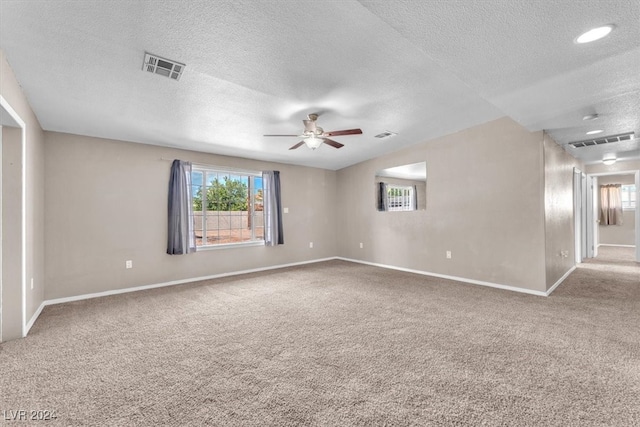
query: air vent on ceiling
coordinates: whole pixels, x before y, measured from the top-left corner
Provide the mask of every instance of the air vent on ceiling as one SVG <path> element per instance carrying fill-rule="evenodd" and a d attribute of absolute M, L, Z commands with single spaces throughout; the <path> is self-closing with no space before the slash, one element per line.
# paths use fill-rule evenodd
<path fill-rule="evenodd" d="M 145 56 L 143 66 L 143 71 L 145 71 L 161 75 L 175 80 L 179 80 L 184 69 L 185 64 L 163 58 L 153 54 L 145 53 Z"/>
<path fill-rule="evenodd" d="M 628 141 L 634 139 L 634 132 L 627 133 L 609 136 L 585 140 L 568 143 L 575 148 L 579 148 L 600 145 L 617 142 Z"/>
<path fill-rule="evenodd" d="M 375 135 L 375 138 L 383 139 L 384 138 L 388 138 L 396 135 L 398 134 L 390 131 L 385 131 L 385 132 Z"/>

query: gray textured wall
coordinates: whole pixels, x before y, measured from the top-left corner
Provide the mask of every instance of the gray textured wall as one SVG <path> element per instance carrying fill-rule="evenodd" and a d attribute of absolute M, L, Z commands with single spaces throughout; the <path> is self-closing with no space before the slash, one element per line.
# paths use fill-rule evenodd
<path fill-rule="evenodd" d="M 551 288 L 561 277 L 575 265 L 575 226 L 573 214 L 573 174 L 574 167 L 582 170 L 582 164 L 557 145 L 546 133 L 544 139 L 544 160 L 545 204 L 545 260 L 547 289 Z M 566 255 L 562 255 L 563 251 Z"/>
<path fill-rule="evenodd" d="M 2 256 L 2 313 L 3 341 L 9 340 L 21 337 L 22 331 L 22 258 L 21 213 L 22 193 L 21 176 L 22 172 L 21 161 L 21 130 L 4 126 L 2 130 L 2 218 L 3 229 L 2 242 L 3 247 Z"/>
<path fill-rule="evenodd" d="M 348 258 L 546 292 L 545 264 L 544 200 L 542 132 L 531 133 L 510 119 L 504 118 L 352 166 L 338 171 L 339 234 L 339 255 Z M 374 175 L 376 170 L 420 161 L 427 162 L 427 193 L 426 210 L 411 212 L 377 212 L 372 202 L 375 196 Z M 452 259 L 445 259 L 446 250 L 452 251 Z M 358 248 L 361 241 L 365 248 Z"/>
<path fill-rule="evenodd" d="M 0 52 L 0 94 L 26 125 L 26 153 L 25 160 L 26 182 L 25 191 L 26 209 L 25 213 L 26 235 L 25 243 L 26 253 L 25 280 L 27 285 L 25 290 L 26 304 L 26 320 L 29 321 L 42 303 L 44 295 L 44 215 L 44 137 L 41 127 L 24 94 L 2 50 Z M 17 251 L 22 245 L 20 236 L 14 239 L 3 241 L 3 254 L 7 251 Z M 11 292 L 16 291 L 15 286 L 22 293 L 22 273 L 17 278 L 8 282 L 3 282 L 3 287 L 10 287 Z M 21 221 L 11 219 L 3 223 L 3 231 L 14 228 L 21 229 Z M 15 134 L 8 139 L 12 145 L 11 149 L 21 149 L 21 135 Z M 14 330 L 6 331 L 3 324 L 3 340 L 11 339 L 22 333 Z M 19 179 L 20 193 L 22 190 L 21 174 Z M 8 303 L 3 301 L 3 308 L 7 309 Z M 29 286 L 32 278 L 34 283 L 33 289 Z M 23 323 L 21 318 L 18 323 Z"/>
<path fill-rule="evenodd" d="M 52 132 L 46 132 L 46 269 L 47 279 L 46 298 L 50 299 L 166 282 L 329 257 L 336 255 L 336 231 L 334 206 L 336 202 L 336 171 L 264 162 L 146 145 Z M 207 250 L 184 256 L 166 255 L 166 226 L 167 192 L 171 162 L 160 158 L 187 160 L 203 164 L 257 171 L 270 169 L 281 170 L 283 207 L 289 207 L 289 213 L 284 215 L 285 245 L 276 247 L 246 247 L 218 250 Z M 125 260 L 133 260 L 133 269 L 125 269 Z M 314 249 L 308 248 L 312 240 Z"/>

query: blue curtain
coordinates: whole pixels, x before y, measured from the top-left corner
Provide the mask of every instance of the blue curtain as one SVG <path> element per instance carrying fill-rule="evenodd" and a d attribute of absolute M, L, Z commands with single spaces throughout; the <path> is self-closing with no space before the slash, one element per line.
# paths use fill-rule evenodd
<path fill-rule="evenodd" d="M 189 162 L 177 160 L 173 161 L 170 174 L 168 201 L 168 234 L 167 253 L 173 255 L 186 254 L 195 252 L 196 248 L 193 221 L 191 180 L 192 164 Z"/>
<path fill-rule="evenodd" d="M 264 224 L 265 244 L 268 246 L 284 245 L 281 200 L 281 191 L 279 171 L 263 171 L 263 185 L 264 217 Z"/>

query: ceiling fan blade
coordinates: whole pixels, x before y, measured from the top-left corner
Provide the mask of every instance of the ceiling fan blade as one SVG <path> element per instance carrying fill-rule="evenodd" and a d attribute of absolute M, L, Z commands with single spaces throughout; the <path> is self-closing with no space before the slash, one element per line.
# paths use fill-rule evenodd
<path fill-rule="evenodd" d="M 306 131 L 315 132 L 316 128 L 316 122 L 311 120 L 303 120 L 303 121 L 305 128 Z"/>
<path fill-rule="evenodd" d="M 323 141 L 324 143 L 336 148 L 340 148 L 344 146 L 344 145 L 333 140 L 327 138 L 323 138 Z"/>
<path fill-rule="evenodd" d="M 352 129 L 348 130 L 345 130 L 328 132 L 324 132 L 322 136 L 340 136 L 347 135 L 362 134 L 362 130 L 360 129 Z"/>
<path fill-rule="evenodd" d="M 288 149 L 291 150 L 296 149 L 300 147 L 300 146 L 304 144 L 304 141 L 300 141 L 300 142 Z"/>
<path fill-rule="evenodd" d="M 270 134 L 268 135 L 262 135 L 265 137 L 300 137 L 300 135 L 286 135 L 274 134 Z"/>

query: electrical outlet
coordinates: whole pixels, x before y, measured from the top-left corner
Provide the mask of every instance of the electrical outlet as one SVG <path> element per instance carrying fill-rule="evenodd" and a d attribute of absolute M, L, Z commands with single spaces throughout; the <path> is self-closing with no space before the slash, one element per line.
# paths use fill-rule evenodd
<path fill-rule="evenodd" d="M 310 242 L 309 244 L 309 248 L 313 248 L 313 242 Z"/>
<path fill-rule="evenodd" d="M 360 249 L 364 248 L 363 247 L 363 243 L 361 241 L 359 244 Z"/>
<path fill-rule="evenodd" d="M 283 209 L 283 213 L 287 214 L 288 212 L 289 214 L 289 209 L 288 207 L 284 207 Z"/>
<path fill-rule="evenodd" d="M 452 254 L 451 251 L 446 251 L 446 257 L 447 259 L 451 259 L 452 258 Z"/>
<path fill-rule="evenodd" d="M 126 269 L 131 269 L 133 267 L 132 260 L 127 260 L 125 266 L 126 264 Z"/>

